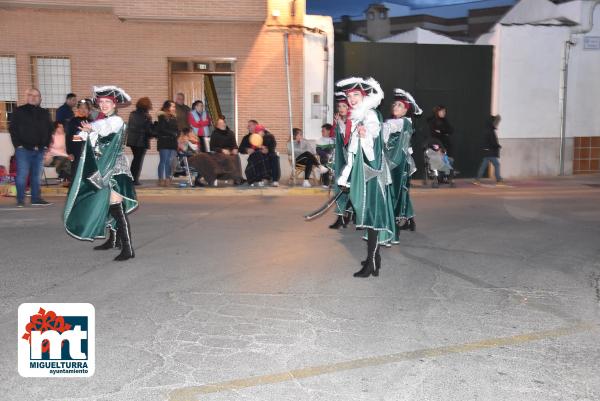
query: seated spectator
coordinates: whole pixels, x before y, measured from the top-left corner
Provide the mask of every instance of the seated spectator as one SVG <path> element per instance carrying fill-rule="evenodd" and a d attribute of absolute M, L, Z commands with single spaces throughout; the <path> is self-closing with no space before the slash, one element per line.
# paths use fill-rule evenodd
<path fill-rule="evenodd" d="M 256 127 L 260 124 L 255 120 L 249 120 L 247 124 L 247 133 L 242 139 L 239 146 L 239 154 L 246 154 L 250 155 L 255 151 L 254 147 L 250 144 L 249 139 L 252 134 L 256 133 Z"/>
<path fill-rule="evenodd" d="M 330 171 L 321 164 L 315 155 L 316 151 L 315 146 L 310 142 L 304 139 L 302 130 L 298 128 L 293 128 L 294 150 L 293 157 L 296 163 L 305 166 L 305 175 L 302 187 L 311 187 L 309 180 L 313 167 L 317 167 L 321 174 L 326 174 Z M 292 143 L 288 141 L 288 153 L 292 154 Z"/>
<path fill-rule="evenodd" d="M 249 141 L 250 136 L 255 133 L 255 127 L 260 124 L 255 120 L 249 120 L 247 124 L 247 133 L 242 139 L 239 145 L 239 156 L 241 165 L 241 169 L 242 173 L 244 179 L 247 179 L 245 172 L 248 162 L 249 156 L 256 150 L 251 145 Z"/>
<path fill-rule="evenodd" d="M 68 186 L 72 178 L 71 173 L 71 161 L 74 158 L 67 153 L 65 132 L 61 123 L 56 122 L 54 125 L 55 129 L 48 150 L 44 156 L 44 167 L 55 167 L 58 178 L 64 182 L 64 186 Z"/>
<path fill-rule="evenodd" d="M 206 110 L 205 110 L 203 102 L 200 100 L 196 100 L 192 105 L 192 109 L 188 116 L 188 121 L 194 134 L 199 138 L 199 142 L 200 148 L 202 152 L 207 152 L 207 142 L 210 137 L 210 129 L 211 121 Z"/>
<path fill-rule="evenodd" d="M 327 123 L 321 126 L 321 136 L 316 142 L 316 151 L 322 164 L 327 165 L 331 163 L 332 158 L 335 147 L 335 140 L 332 136 L 332 125 Z M 329 186 L 330 177 L 330 173 L 328 172 L 322 175 L 323 186 Z"/>
<path fill-rule="evenodd" d="M 429 165 L 432 170 L 441 172 L 445 174 L 450 174 L 453 169 L 452 164 L 452 159 L 448 157 L 448 156 L 444 149 L 438 144 L 434 142 L 430 144 L 425 153 L 429 161 Z"/>
<path fill-rule="evenodd" d="M 200 141 L 198 137 L 193 133 L 191 128 L 184 128 L 178 137 L 178 152 L 184 154 L 189 157 L 192 156 L 200 151 Z"/>
<path fill-rule="evenodd" d="M 236 142 L 234 133 L 227 127 L 224 119 L 220 117 L 211 136 L 210 145 L 211 153 L 199 153 L 189 158 L 188 163 L 198 171 L 198 179 L 204 178 L 209 185 L 218 186 L 218 179 L 228 180 L 232 179 L 235 185 L 239 185 L 242 181 L 240 164 L 238 154 L 238 148 Z"/>
<path fill-rule="evenodd" d="M 183 161 L 183 157 L 188 158 L 200 152 L 200 147 L 198 137 L 193 133 L 191 128 L 184 128 L 179 135 L 177 139 L 178 146 L 177 151 L 177 156 L 175 159 L 175 165 L 173 168 L 173 177 L 188 176 L 188 171 L 186 163 Z M 199 181 L 196 181 L 196 186 L 202 186 Z M 190 176 L 192 176 L 193 169 L 189 169 Z"/>
<path fill-rule="evenodd" d="M 255 133 L 259 135 L 263 138 L 263 142 L 261 146 L 257 147 L 251 144 L 248 139 L 247 143 L 250 146 L 245 150 L 250 153 L 247 166 L 245 170 L 246 177 L 250 186 L 264 186 L 266 180 L 271 180 L 274 187 L 279 187 L 280 174 L 279 157 L 276 152 L 276 140 L 274 136 L 261 125 L 255 125 Z"/>

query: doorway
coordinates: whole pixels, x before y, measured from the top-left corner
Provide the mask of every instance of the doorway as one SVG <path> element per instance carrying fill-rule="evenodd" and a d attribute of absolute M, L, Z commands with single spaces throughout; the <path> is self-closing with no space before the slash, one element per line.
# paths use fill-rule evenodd
<path fill-rule="evenodd" d="M 189 74 L 173 73 L 171 76 L 172 99 L 175 99 L 176 94 L 182 92 L 185 96 L 186 104 L 191 107 L 191 105 L 194 101 L 199 100 L 205 101 L 204 90 L 204 74 Z"/>
<path fill-rule="evenodd" d="M 217 120 L 221 115 L 225 117 L 227 125 L 232 131 L 236 132 L 236 126 L 235 81 L 234 60 L 219 60 L 205 61 L 175 60 L 169 60 L 170 80 L 170 90 L 173 100 L 178 92 L 184 93 L 186 104 L 191 107 L 192 103 L 197 100 L 202 100 L 213 122 Z"/>

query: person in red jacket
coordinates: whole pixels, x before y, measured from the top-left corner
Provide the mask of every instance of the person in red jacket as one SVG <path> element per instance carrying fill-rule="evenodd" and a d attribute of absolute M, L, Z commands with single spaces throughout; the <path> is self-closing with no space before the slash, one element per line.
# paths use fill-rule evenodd
<path fill-rule="evenodd" d="M 209 151 L 207 144 L 210 136 L 210 130 L 211 120 L 207 113 L 201 100 L 198 100 L 193 103 L 192 107 L 192 111 L 188 114 L 188 121 L 194 133 L 199 137 L 200 147 L 201 151 L 205 152 Z"/>

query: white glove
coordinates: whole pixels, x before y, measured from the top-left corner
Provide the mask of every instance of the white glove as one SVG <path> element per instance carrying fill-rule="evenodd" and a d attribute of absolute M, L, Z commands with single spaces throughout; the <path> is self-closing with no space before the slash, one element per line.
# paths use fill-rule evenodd
<path fill-rule="evenodd" d="M 81 131 L 77 134 L 81 139 L 82 141 L 86 141 L 88 139 L 89 133 L 86 131 Z"/>

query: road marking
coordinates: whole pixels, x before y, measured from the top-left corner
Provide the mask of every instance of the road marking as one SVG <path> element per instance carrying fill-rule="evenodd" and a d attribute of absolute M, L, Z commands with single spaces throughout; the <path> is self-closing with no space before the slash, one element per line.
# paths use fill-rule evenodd
<path fill-rule="evenodd" d="M 373 367 L 411 360 L 444 356 L 506 346 L 512 346 L 547 339 L 556 338 L 599 329 L 598 325 L 589 323 L 580 323 L 576 325 L 549 330 L 533 332 L 511 336 L 494 338 L 468 343 L 430 348 L 365 358 L 330 364 L 297 369 L 268 375 L 257 376 L 203 385 L 180 388 L 170 392 L 169 401 L 197 401 L 199 395 L 244 389 L 269 384 L 274 384 L 356 369 Z"/>

